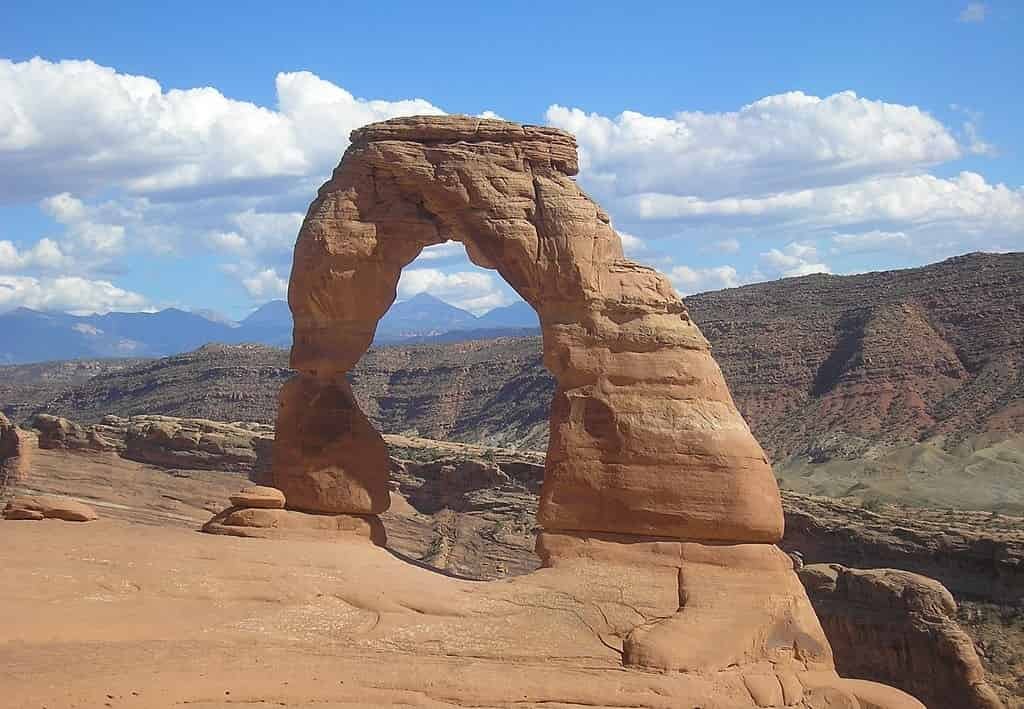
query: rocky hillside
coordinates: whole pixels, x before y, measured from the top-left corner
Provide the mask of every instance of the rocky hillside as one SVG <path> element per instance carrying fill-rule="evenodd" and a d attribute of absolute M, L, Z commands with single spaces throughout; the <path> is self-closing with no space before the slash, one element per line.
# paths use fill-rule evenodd
<path fill-rule="evenodd" d="M 779 459 L 801 452 L 817 458 L 869 458 L 888 448 L 942 435 L 948 450 L 972 435 L 1024 433 L 1024 253 L 1006 254 L 969 254 L 922 268 L 847 276 L 812 275 L 699 295 L 688 299 L 690 310 L 712 343 L 740 408 L 769 452 Z"/>
<path fill-rule="evenodd" d="M 20 403 L 12 415 L 23 420 L 33 413 L 45 412 L 92 424 L 108 414 L 123 416 L 156 414 L 230 421 L 244 420 L 272 423 L 275 416 L 277 391 L 290 374 L 287 350 L 260 345 L 221 345 L 215 344 L 187 353 L 164 358 L 138 361 L 133 367 L 103 370 L 87 381 L 55 390 L 51 387 L 41 387 L 37 393 L 27 380 L 11 387 Z M 45 369 L 45 364 L 1 368 L 22 370 L 31 366 Z"/>

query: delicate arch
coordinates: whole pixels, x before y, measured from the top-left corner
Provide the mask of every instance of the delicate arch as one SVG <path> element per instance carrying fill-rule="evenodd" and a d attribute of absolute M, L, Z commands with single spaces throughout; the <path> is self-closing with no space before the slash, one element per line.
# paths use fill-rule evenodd
<path fill-rule="evenodd" d="M 273 479 L 296 510 L 374 515 L 387 509 L 387 453 L 380 435 L 361 412 L 344 377 L 371 344 L 376 324 L 393 302 L 400 273 L 426 246 L 452 240 L 463 242 L 473 263 L 496 270 L 538 312 L 543 330 L 544 361 L 559 383 L 551 411 L 551 434 L 538 518 L 546 530 L 602 532 L 696 540 L 775 542 L 781 537 L 782 515 L 776 483 L 765 455 L 737 411 L 708 345 L 664 275 L 623 258 L 621 242 L 605 213 L 570 179 L 577 171 L 575 140 L 561 130 L 451 115 L 397 119 L 357 129 L 342 160 L 309 209 L 297 241 L 288 299 L 295 321 L 291 365 L 300 372 L 281 392 Z"/>

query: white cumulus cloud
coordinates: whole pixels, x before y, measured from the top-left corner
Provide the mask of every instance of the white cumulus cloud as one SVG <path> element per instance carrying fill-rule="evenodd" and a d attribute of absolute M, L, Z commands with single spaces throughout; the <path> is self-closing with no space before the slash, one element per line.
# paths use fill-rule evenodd
<path fill-rule="evenodd" d="M 205 193 L 220 192 L 281 191 L 283 181 L 313 174 L 325 176 L 347 145 L 349 131 L 366 123 L 401 115 L 443 112 L 423 99 L 391 101 L 361 99 L 309 72 L 279 73 L 275 82 L 278 100 L 277 110 L 227 97 L 213 87 L 166 90 L 153 78 L 126 74 L 90 61 L 50 61 L 36 58 L 22 62 L 0 60 L 0 198 L 31 199 L 64 192 L 80 194 L 116 186 L 136 194 L 189 190 Z"/>
<path fill-rule="evenodd" d="M 28 249 L 19 249 L 14 243 L 8 240 L 0 241 L 0 272 L 13 272 L 32 269 L 36 269 L 53 271 L 62 269 L 69 263 L 58 243 L 48 238 L 43 238 Z"/>
<path fill-rule="evenodd" d="M 882 251 L 900 250 L 909 247 L 910 239 L 905 232 L 892 232 L 877 230 L 873 230 L 862 233 L 850 233 L 834 235 L 831 239 L 834 253 L 868 253 Z"/>
<path fill-rule="evenodd" d="M 73 276 L 64 276 L 53 278 L 39 278 L 27 276 L 0 275 L 0 312 L 22 307 L 38 310 L 66 311 L 77 315 L 115 311 L 137 311 L 147 307 L 147 299 L 140 294 L 120 288 L 108 281 L 86 279 Z"/>
<path fill-rule="evenodd" d="M 819 258 L 816 245 L 809 242 L 791 242 L 781 249 L 775 248 L 761 254 L 761 260 L 771 274 L 777 277 L 793 277 L 819 273 L 831 273 L 831 267 L 817 259 Z"/>
<path fill-rule="evenodd" d="M 668 274 L 673 284 L 683 296 L 695 293 L 734 287 L 741 285 L 742 281 L 736 269 L 730 265 L 704 268 L 694 268 L 684 265 L 672 267 Z"/>
<path fill-rule="evenodd" d="M 966 6 L 960 13 L 957 20 L 963 23 L 981 23 L 986 19 L 988 12 L 988 7 L 986 3 L 980 2 L 969 2 Z"/>
<path fill-rule="evenodd" d="M 574 133 L 580 145 L 581 173 L 599 195 L 612 197 L 649 192 L 692 195 L 723 196 L 730 193 L 777 191 L 800 186 L 837 184 L 867 175 L 905 170 L 909 167 L 933 165 L 958 157 L 962 151 L 955 138 L 939 121 L 917 107 L 866 99 L 848 91 L 821 98 L 796 91 L 763 98 L 730 113 L 680 112 L 671 117 L 655 117 L 627 110 L 614 118 L 554 104 L 545 115 L 550 124 Z"/>
<path fill-rule="evenodd" d="M 257 298 L 270 299 L 285 297 L 287 293 L 288 281 L 281 277 L 273 268 L 266 268 L 246 276 L 241 279 L 242 284 L 251 297 Z"/>
<path fill-rule="evenodd" d="M 627 203 L 631 213 L 641 218 L 662 219 L 714 218 L 750 221 L 754 219 L 761 223 L 809 225 L 816 228 L 881 221 L 893 224 L 914 224 L 955 223 L 961 226 L 1004 228 L 1016 232 L 1024 231 L 1024 189 L 1014 189 L 1002 184 L 990 184 L 980 174 L 966 171 L 951 180 L 927 174 L 881 177 L 849 184 L 756 196 L 707 200 L 697 197 L 666 194 L 643 194 L 632 197 Z"/>
<path fill-rule="evenodd" d="M 630 233 L 619 230 L 617 232 L 621 240 L 624 252 L 627 257 L 639 254 L 646 250 L 646 245 L 642 239 Z"/>

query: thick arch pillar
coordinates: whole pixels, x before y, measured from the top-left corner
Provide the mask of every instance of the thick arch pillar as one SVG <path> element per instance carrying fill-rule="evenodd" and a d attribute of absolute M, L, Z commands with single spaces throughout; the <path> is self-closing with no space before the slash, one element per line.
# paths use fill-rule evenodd
<path fill-rule="evenodd" d="M 454 116 L 393 119 L 354 131 L 350 148 L 309 209 L 297 241 L 288 299 L 295 321 L 291 365 L 301 373 L 282 390 L 273 478 L 295 509 L 373 515 L 387 508 L 387 456 L 381 438 L 360 410 L 343 378 L 371 343 L 376 324 L 394 300 L 400 272 L 426 245 L 461 240 L 474 263 L 497 270 L 539 313 L 543 331 L 545 362 L 559 383 L 551 411 L 551 435 L 538 519 L 547 531 L 618 533 L 699 541 L 776 542 L 782 535 L 782 515 L 776 483 L 765 455 L 737 411 L 708 344 L 663 274 L 627 260 L 606 214 L 575 185 L 576 149 L 572 136 L 557 130 L 483 119 Z"/>

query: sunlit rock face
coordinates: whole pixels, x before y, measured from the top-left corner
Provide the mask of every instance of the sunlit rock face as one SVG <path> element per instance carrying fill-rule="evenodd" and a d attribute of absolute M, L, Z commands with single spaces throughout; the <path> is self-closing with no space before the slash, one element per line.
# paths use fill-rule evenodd
<path fill-rule="evenodd" d="M 424 247 L 450 240 L 462 241 L 475 264 L 496 269 L 541 316 L 546 364 L 559 382 L 552 409 L 551 438 L 539 518 L 546 530 L 611 532 L 707 541 L 774 542 L 781 537 L 782 515 L 775 480 L 761 448 L 738 413 L 708 345 L 664 275 L 626 259 L 607 215 L 570 179 L 577 171 L 575 139 L 558 130 L 469 117 L 418 117 L 393 120 L 356 130 L 344 158 L 309 209 L 296 246 L 289 298 L 296 324 L 291 364 L 302 373 L 282 394 L 275 482 L 297 507 L 314 511 L 368 514 L 382 511 L 387 464 L 379 438 L 348 391 L 343 378 L 369 346 L 378 320 L 394 301 L 400 272 Z"/>

